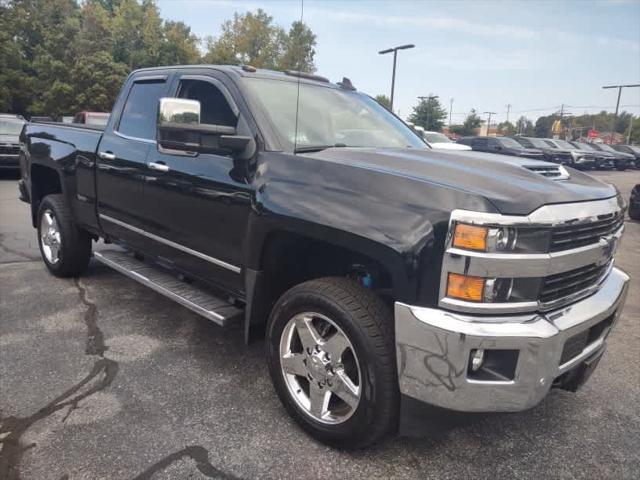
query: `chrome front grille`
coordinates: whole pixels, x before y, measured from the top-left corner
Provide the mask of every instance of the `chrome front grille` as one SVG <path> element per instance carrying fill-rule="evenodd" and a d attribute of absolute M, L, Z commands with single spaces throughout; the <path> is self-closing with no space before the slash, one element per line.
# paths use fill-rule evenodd
<path fill-rule="evenodd" d="M 540 302 L 545 303 L 554 301 L 586 291 L 600 282 L 610 269 L 611 263 L 600 265 L 593 264 L 546 277 L 543 281 L 539 296 Z"/>
<path fill-rule="evenodd" d="M 17 145 L 0 145 L 0 155 L 18 155 L 19 153 L 19 146 Z"/>
<path fill-rule="evenodd" d="M 552 229 L 550 251 L 554 252 L 571 249 L 593 244 L 599 242 L 600 238 L 614 234 L 622 225 L 624 221 L 623 215 L 619 212 L 599 216 L 592 220 L 586 221 L 579 221 L 569 224 L 565 223 L 555 227 Z"/>

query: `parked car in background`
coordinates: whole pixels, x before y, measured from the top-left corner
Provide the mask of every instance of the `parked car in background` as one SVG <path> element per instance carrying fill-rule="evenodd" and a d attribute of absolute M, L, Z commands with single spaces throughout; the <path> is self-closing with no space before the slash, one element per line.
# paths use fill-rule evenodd
<path fill-rule="evenodd" d="M 445 135 L 441 133 L 432 131 L 425 131 L 421 133 L 423 138 L 428 145 L 434 149 L 439 150 L 448 150 L 469 151 L 473 149 L 471 147 L 454 142 Z"/>
<path fill-rule="evenodd" d="M 516 141 L 509 137 L 495 137 L 478 136 L 474 137 L 464 137 L 458 140 L 458 144 L 469 145 L 474 151 L 478 151 L 509 155 L 535 159 L 544 160 L 544 155 L 542 151 L 538 149 L 525 147 Z"/>
<path fill-rule="evenodd" d="M 596 167 L 596 161 L 597 155 L 594 153 L 579 149 L 569 142 L 561 139 L 550 139 L 548 138 L 543 140 L 553 147 L 565 151 L 570 151 L 573 159 L 573 163 L 572 166 L 582 169 L 592 169 Z"/>
<path fill-rule="evenodd" d="M 0 169 L 19 169 L 19 154 L 20 150 L 19 137 L 24 125 L 26 122 L 22 116 L 9 114 L 0 114 Z"/>
<path fill-rule="evenodd" d="M 105 127 L 110 117 L 110 113 L 100 112 L 94 112 L 85 111 L 77 113 L 74 117 L 73 123 Z"/>
<path fill-rule="evenodd" d="M 32 116 L 29 121 L 32 122 L 53 122 L 55 121 L 52 117 L 48 116 Z"/>
<path fill-rule="evenodd" d="M 616 170 L 624 171 L 629 164 L 635 164 L 635 156 L 633 155 L 616 150 L 609 145 L 606 144 L 592 143 L 592 146 L 599 151 L 604 152 L 608 152 L 614 155 L 616 164 L 615 165 Z"/>
<path fill-rule="evenodd" d="M 640 146 L 624 145 L 611 145 L 614 149 L 620 152 L 629 154 L 634 156 L 634 164 L 635 168 L 640 168 Z"/>
<path fill-rule="evenodd" d="M 615 168 L 616 164 L 616 158 L 614 154 L 605 151 L 601 151 L 595 148 L 591 144 L 583 143 L 585 142 L 572 141 L 570 143 L 579 149 L 585 151 L 593 153 L 596 155 L 596 169 L 611 169 Z"/>
<path fill-rule="evenodd" d="M 640 220 L 640 184 L 637 184 L 632 190 L 629 201 L 628 213 L 630 218 L 636 220 Z"/>
<path fill-rule="evenodd" d="M 573 145 L 568 148 L 561 148 L 547 142 L 546 139 L 531 137 L 516 136 L 512 138 L 525 147 L 538 149 L 542 151 L 546 160 L 551 162 L 563 164 L 574 167 L 578 169 L 585 169 L 590 168 L 595 165 L 595 154 L 591 158 L 587 160 L 579 154 L 575 154 L 574 151 L 579 151 Z M 580 152 L 584 155 L 587 152 Z"/>

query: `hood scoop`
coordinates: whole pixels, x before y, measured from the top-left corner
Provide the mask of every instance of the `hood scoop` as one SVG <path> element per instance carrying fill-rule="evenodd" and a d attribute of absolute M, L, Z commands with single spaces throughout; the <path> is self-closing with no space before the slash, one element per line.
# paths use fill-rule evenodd
<path fill-rule="evenodd" d="M 524 168 L 548 178 L 555 180 L 566 180 L 570 178 L 569 172 L 561 165 L 525 165 Z"/>

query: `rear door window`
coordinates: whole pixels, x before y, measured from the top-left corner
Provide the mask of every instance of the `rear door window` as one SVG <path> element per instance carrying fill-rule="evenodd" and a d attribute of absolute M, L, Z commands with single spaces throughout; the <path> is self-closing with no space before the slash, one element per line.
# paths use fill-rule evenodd
<path fill-rule="evenodd" d="M 163 79 L 162 81 L 151 81 L 137 82 L 133 84 L 128 96 L 122 113 L 117 131 L 122 134 L 139 139 L 154 140 L 156 136 L 156 119 L 159 100 L 165 93 L 166 87 L 166 83 Z"/>

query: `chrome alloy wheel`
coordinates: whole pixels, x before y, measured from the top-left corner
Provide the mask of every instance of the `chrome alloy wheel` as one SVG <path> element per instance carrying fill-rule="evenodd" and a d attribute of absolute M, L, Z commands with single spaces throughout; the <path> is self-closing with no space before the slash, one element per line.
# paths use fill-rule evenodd
<path fill-rule="evenodd" d="M 62 243 L 62 239 L 60 229 L 57 221 L 52 211 L 48 209 L 42 213 L 40 228 L 40 240 L 43 252 L 47 261 L 51 264 L 56 264 L 59 260 L 59 254 Z"/>
<path fill-rule="evenodd" d="M 301 409 L 316 421 L 327 424 L 340 424 L 347 420 L 355 411 L 361 398 L 362 384 L 359 364 L 354 348 L 342 329 L 326 316 L 318 313 L 305 312 L 296 315 L 288 321 L 281 335 L 279 352 L 281 370 L 290 394 Z"/>

